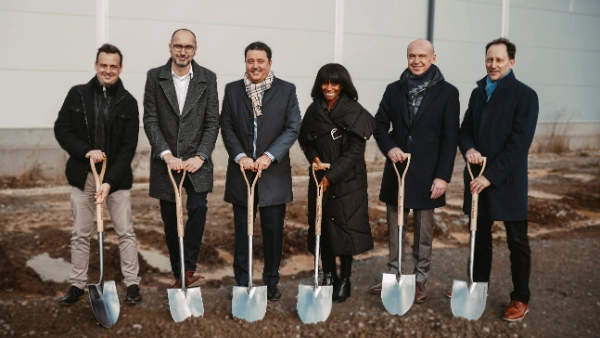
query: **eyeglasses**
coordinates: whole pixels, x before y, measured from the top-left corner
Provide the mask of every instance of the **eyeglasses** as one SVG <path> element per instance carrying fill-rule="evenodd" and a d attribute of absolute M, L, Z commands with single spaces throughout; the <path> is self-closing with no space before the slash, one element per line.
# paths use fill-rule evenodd
<path fill-rule="evenodd" d="M 171 47 L 177 52 L 181 52 L 182 50 L 187 53 L 193 52 L 195 48 L 195 46 L 189 45 L 184 46 L 179 44 L 175 44 Z"/>

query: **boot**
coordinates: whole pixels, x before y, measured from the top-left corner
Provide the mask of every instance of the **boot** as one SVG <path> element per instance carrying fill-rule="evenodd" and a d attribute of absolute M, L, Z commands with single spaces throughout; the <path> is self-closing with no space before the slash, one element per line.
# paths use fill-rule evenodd
<path fill-rule="evenodd" d="M 332 286 L 336 284 L 338 280 L 338 276 L 334 273 L 330 272 L 327 272 L 323 274 L 323 278 L 322 285 L 325 286 Z"/>
<path fill-rule="evenodd" d="M 351 291 L 351 283 L 349 278 L 340 278 L 337 284 L 334 288 L 334 293 L 332 299 L 333 303 L 340 303 L 345 301 L 348 296 L 349 298 Z"/>

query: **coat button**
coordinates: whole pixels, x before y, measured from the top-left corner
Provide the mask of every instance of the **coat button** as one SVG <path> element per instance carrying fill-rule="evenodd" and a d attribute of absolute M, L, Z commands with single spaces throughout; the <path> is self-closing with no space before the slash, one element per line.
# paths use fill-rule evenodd
<path fill-rule="evenodd" d="M 177 142 L 182 143 L 183 143 L 183 140 L 180 140 Z"/>
<path fill-rule="evenodd" d="M 80 112 L 80 109 L 78 108 L 77 107 L 76 112 Z"/>
<path fill-rule="evenodd" d="M 331 195 L 333 196 L 330 198 L 334 199 L 335 197 L 335 195 Z"/>
<path fill-rule="evenodd" d="M 330 219 L 333 221 L 336 219 L 332 218 Z"/>
<path fill-rule="evenodd" d="M 409 136 L 409 140 L 412 140 L 412 136 Z"/>
<path fill-rule="evenodd" d="M 253 136 L 253 134 L 251 133 L 249 133 L 248 136 Z"/>

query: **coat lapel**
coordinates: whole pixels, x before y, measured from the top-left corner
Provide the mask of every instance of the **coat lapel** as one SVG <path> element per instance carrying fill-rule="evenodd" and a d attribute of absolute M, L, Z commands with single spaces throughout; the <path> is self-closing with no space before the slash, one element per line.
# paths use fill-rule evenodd
<path fill-rule="evenodd" d="M 428 89 L 423 99 L 412 124 L 414 126 L 424 114 L 427 110 L 428 106 L 435 101 L 436 98 L 440 93 L 442 89 L 441 82 Z"/>
<path fill-rule="evenodd" d="M 407 127 L 410 128 L 410 123 L 408 113 L 406 95 L 404 88 L 404 86 L 400 80 L 400 84 L 398 87 L 398 91 L 397 95 L 399 102 L 399 106 L 401 111 L 401 115 Z"/>
<path fill-rule="evenodd" d="M 245 85 L 243 80 L 240 81 L 240 85 L 238 88 L 240 92 L 240 96 L 245 104 L 249 114 L 253 116 L 253 112 L 252 105 L 251 101 L 246 92 Z"/>
<path fill-rule="evenodd" d="M 265 107 L 268 103 L 275 95 L 279 87 L 279 82 L 277 78 L 275 78 L 270 89 L 264 92 L 264 95 L 262 99 L 262 107 Z"/>
<path fill-rule="evenodd" d="M 182 118 L 188 114 L 194 107 L 198 102 L 207 87 L 206 83 L 207 83 L 206 77 L 204 72 L 194 60 L 192 64 L 194 76 L 190 81 L 187 94 L 186 99 L 181 116 Z"/>
<path fill-rule="evenodd" d="M 164 93 L 173 109 L 174 113 L 179 117 L 180 110 L 178 104 L 177 96 L 174 85 L 171 72 L 171 59 L 169 59 L 169 62 L 165 65 L 161 71 L 159 76 L 160 84 Z"/>

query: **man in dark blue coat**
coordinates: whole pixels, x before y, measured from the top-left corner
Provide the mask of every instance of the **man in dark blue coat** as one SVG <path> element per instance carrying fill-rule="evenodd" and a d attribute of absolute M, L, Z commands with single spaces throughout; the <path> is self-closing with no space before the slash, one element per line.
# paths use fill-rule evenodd
<path fill-rule="evenodd" d="M 223 141 L 229 156 L 226 178 L 224 200 L 233 204 L 235 230 L 234 275 L 238 285 L 248 285 L 248 279 L 247 194 L 247 189 L 241 169 L 252 175 L 248 175 L 250 181 L 257 175 L 261 176 L 256 185 L 254 207 L 259 207 L 262 232 L 264 259 L 263 281 L 267 288 L 267 300 L 276 301 L 282 297 L 278 287 L 283 238 L 283 229 L 287 203 L 293 201 L 292 182 L 289 150 L 298 137 L 301 119 L 295 86 L 274 76 L 270 69 L 272 62 L 272 50 L 263 42 L 254 42 L 245 48 L 246 71 L 244 78 L 226 85 L 220 121 Z"/>
<path fill-rule="evenodd" d="M 404 218 L 407 219 L 409 211 L 413 208 L 414 218 L 414 241 L 412 255 L 417 284 L 415 295 L 415 302 L 423 302 L 427 297 L 426 284 L 431 263 L 433 232 L 433 210 L 446 205 L 445 196 L 446 188 L 451 179 L 456 153 L 460 111 L 458 90 L 445 80 L 439 68 L 434 65 L 436 58 L 433 46 L 428 40 L 416 40 L 409 44 L 407 51 L 408 67 L 396 82 L 388 85 L 376 115 L 376 127 L 374 136 L 381 151 L 387 156 L 384 170 L 380 194 L 380 200 L 386 203 L 389 234 L 389 254 L 388 267 L 389 273 L 397 274 L 403 259 L 398 257 L 398 180 L 393 166 L 403 162 L 406 158 L 405 153 L 411 153 L 411 160 L 405 181 L 405 191 Z M 371 287 L 371 293 L 381 293 L 381 283 Z M 400 173 L 404 169 L 404 165 L 399 165 Z"/>
<path fill-rule="evenodd" d="M 459 147 L 469 164 L 483 164 L 483 157 L 487 157 L 487 165 L 483 174 L 472 181 L 466 169 L 464 174 L 465 192 L 463 209 L 466 214 L 470 214 L 472 193 L 480 193 L 479 201 L 473 277 L 475 282 L 489 282 L 492 259 L 492 240 L 491 229 L 494 221 L 504 221 L 510 254 L 513 289 L 511 296 L 511 304 L 504 314 L 503 319 L 509 321 L 521 320 L 528 311 L 528 304 L 530 296 L 529 283 L 531 256 L 527 232 L 528 184 L 527 170 L 528 164 L 528 153 L 535 132 L 539 109 L 538 98 L 535 91 L 517 80 L 512 69 L 515 63 L 516 46 L 507 39 L 499 38 L 486 45 L 486 63 L 487 76 L 476 83 L 477 87 L 472 92 L 467 110 L 459 132 Z M 481 168 L 475 165 L 474 177 L 478 174 Z"/>

